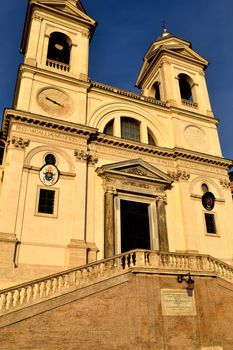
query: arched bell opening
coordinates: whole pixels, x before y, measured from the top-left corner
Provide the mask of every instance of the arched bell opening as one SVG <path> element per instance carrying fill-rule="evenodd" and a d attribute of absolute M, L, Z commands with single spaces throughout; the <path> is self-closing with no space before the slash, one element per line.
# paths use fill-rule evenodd
<path fill-rule="evenodd" d="M 152 88 L 154 97 L 153 95 L 153 97 L 157 100 L 161 100 L 160 88 L 160 84 L 157 80 L 153 85 Z"/>
<path fill-rule="evenodd" d="M 193 102 L 193 95 L 192 91 L 193 83 L 192 79 L 187 75 L 182 73 L 178 75 L 179 83 L 179 87 L 180 91 L 181 99 L 184 100 L 188 101 Z"/>
<path fill-rule="evenodd" d="M 48 66 L 66 71 L 69 71 L 70 59 L 71 48 L 72 44 L 71 43 L 71 39 L 66 35 L 62 33 L 58 32 L 53 32 L 50 36 L 49 41 L 47 57 L 47 63 L 46 61 L 47 66 Z"/>

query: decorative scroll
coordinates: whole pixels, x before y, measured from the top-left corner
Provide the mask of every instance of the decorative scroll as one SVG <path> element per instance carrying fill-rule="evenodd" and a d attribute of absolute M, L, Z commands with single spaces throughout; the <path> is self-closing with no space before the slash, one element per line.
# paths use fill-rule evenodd
<path fill-rule="evenodd" d="M 13 146 L 14 144 L 15 148 L 17 148 L 24 149 L 29 146 L 30 142 L 30 140 L 25 140 L 22 138 L 13 137 L 8 141 L 8 145 L 12 144 Z"/>
<path fill-rule="evenodd" d="M 190 174 L 185 171 L 178 170 L 177 172 L 172 171 L 174 172 L 168 171 L 168 173 L 167 174 L 173 179 L 178 182 L 178 181 L 182 180 L 186 181 L 189 180 L 190 176 Z"/>
<path fill-rule="evenodd" d="M 82 150 L 75 150 L 74 154 L 76 158 L 76 160 L 79 160 L 87 162 L 94 165 L 95 164 L 98 162 L 98 158 L 92 155 L 88 152 L 86 152 Z"/>
<path fill-rule="evenodd" d="M 233 186 L 232 186 L 230 181 L 226 179 L 220 179 L 219 181 L 221 186 L 224 188 L 231 189 Z"/>

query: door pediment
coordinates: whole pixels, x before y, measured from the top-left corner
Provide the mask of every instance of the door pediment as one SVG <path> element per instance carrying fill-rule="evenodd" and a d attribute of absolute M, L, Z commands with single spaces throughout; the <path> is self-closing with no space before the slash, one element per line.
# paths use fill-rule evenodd
<path fill-rule="evenodd" d="M 105 177 L 107 176 L 129 178 L 141 181 L 159 183 L 165 185 L 171 185 L 173 179 L 162 171 L 141 159 L 136 159 L 132 160 L 120 162 L 104 165 L 96 170 L 99 176 Z"/>

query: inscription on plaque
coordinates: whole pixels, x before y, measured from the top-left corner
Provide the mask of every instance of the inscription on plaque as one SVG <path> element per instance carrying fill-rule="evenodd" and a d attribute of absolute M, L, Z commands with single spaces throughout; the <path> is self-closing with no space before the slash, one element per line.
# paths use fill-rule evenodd
<path fill-rule="evenodd" d="M 187 290 L 163 289 L 161 291 L 162 311 L 164 316 L 192 316 L 196 315 L 196 309 L 195 304 L 194 293 L 193 291 L 192 296 L 188 296 Z"/>

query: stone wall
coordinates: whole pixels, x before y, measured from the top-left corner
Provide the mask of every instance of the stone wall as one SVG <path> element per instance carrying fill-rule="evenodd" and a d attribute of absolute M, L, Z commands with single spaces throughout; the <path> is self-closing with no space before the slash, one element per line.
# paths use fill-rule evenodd
<path fill-rule="evenodd" d="M 193 298 L 195 299 L 195 310 L 186 316 L 178 315 L 165 316 L 164 307 L 161 302 L 161 290 L 186 291 L 186 282 L 178 284 L 176 275 L 158 275 L 143 273 L 128 273 L 96 284 L 38 304 L 17 312 L 0 317 L 0 349 L 5 350 L 34 350 L 114 350 L 128 349 L 145 350 L 233 350 L 233 285 L 219 278 L 202 276 L 194 277 L 195 281 Z"/>

